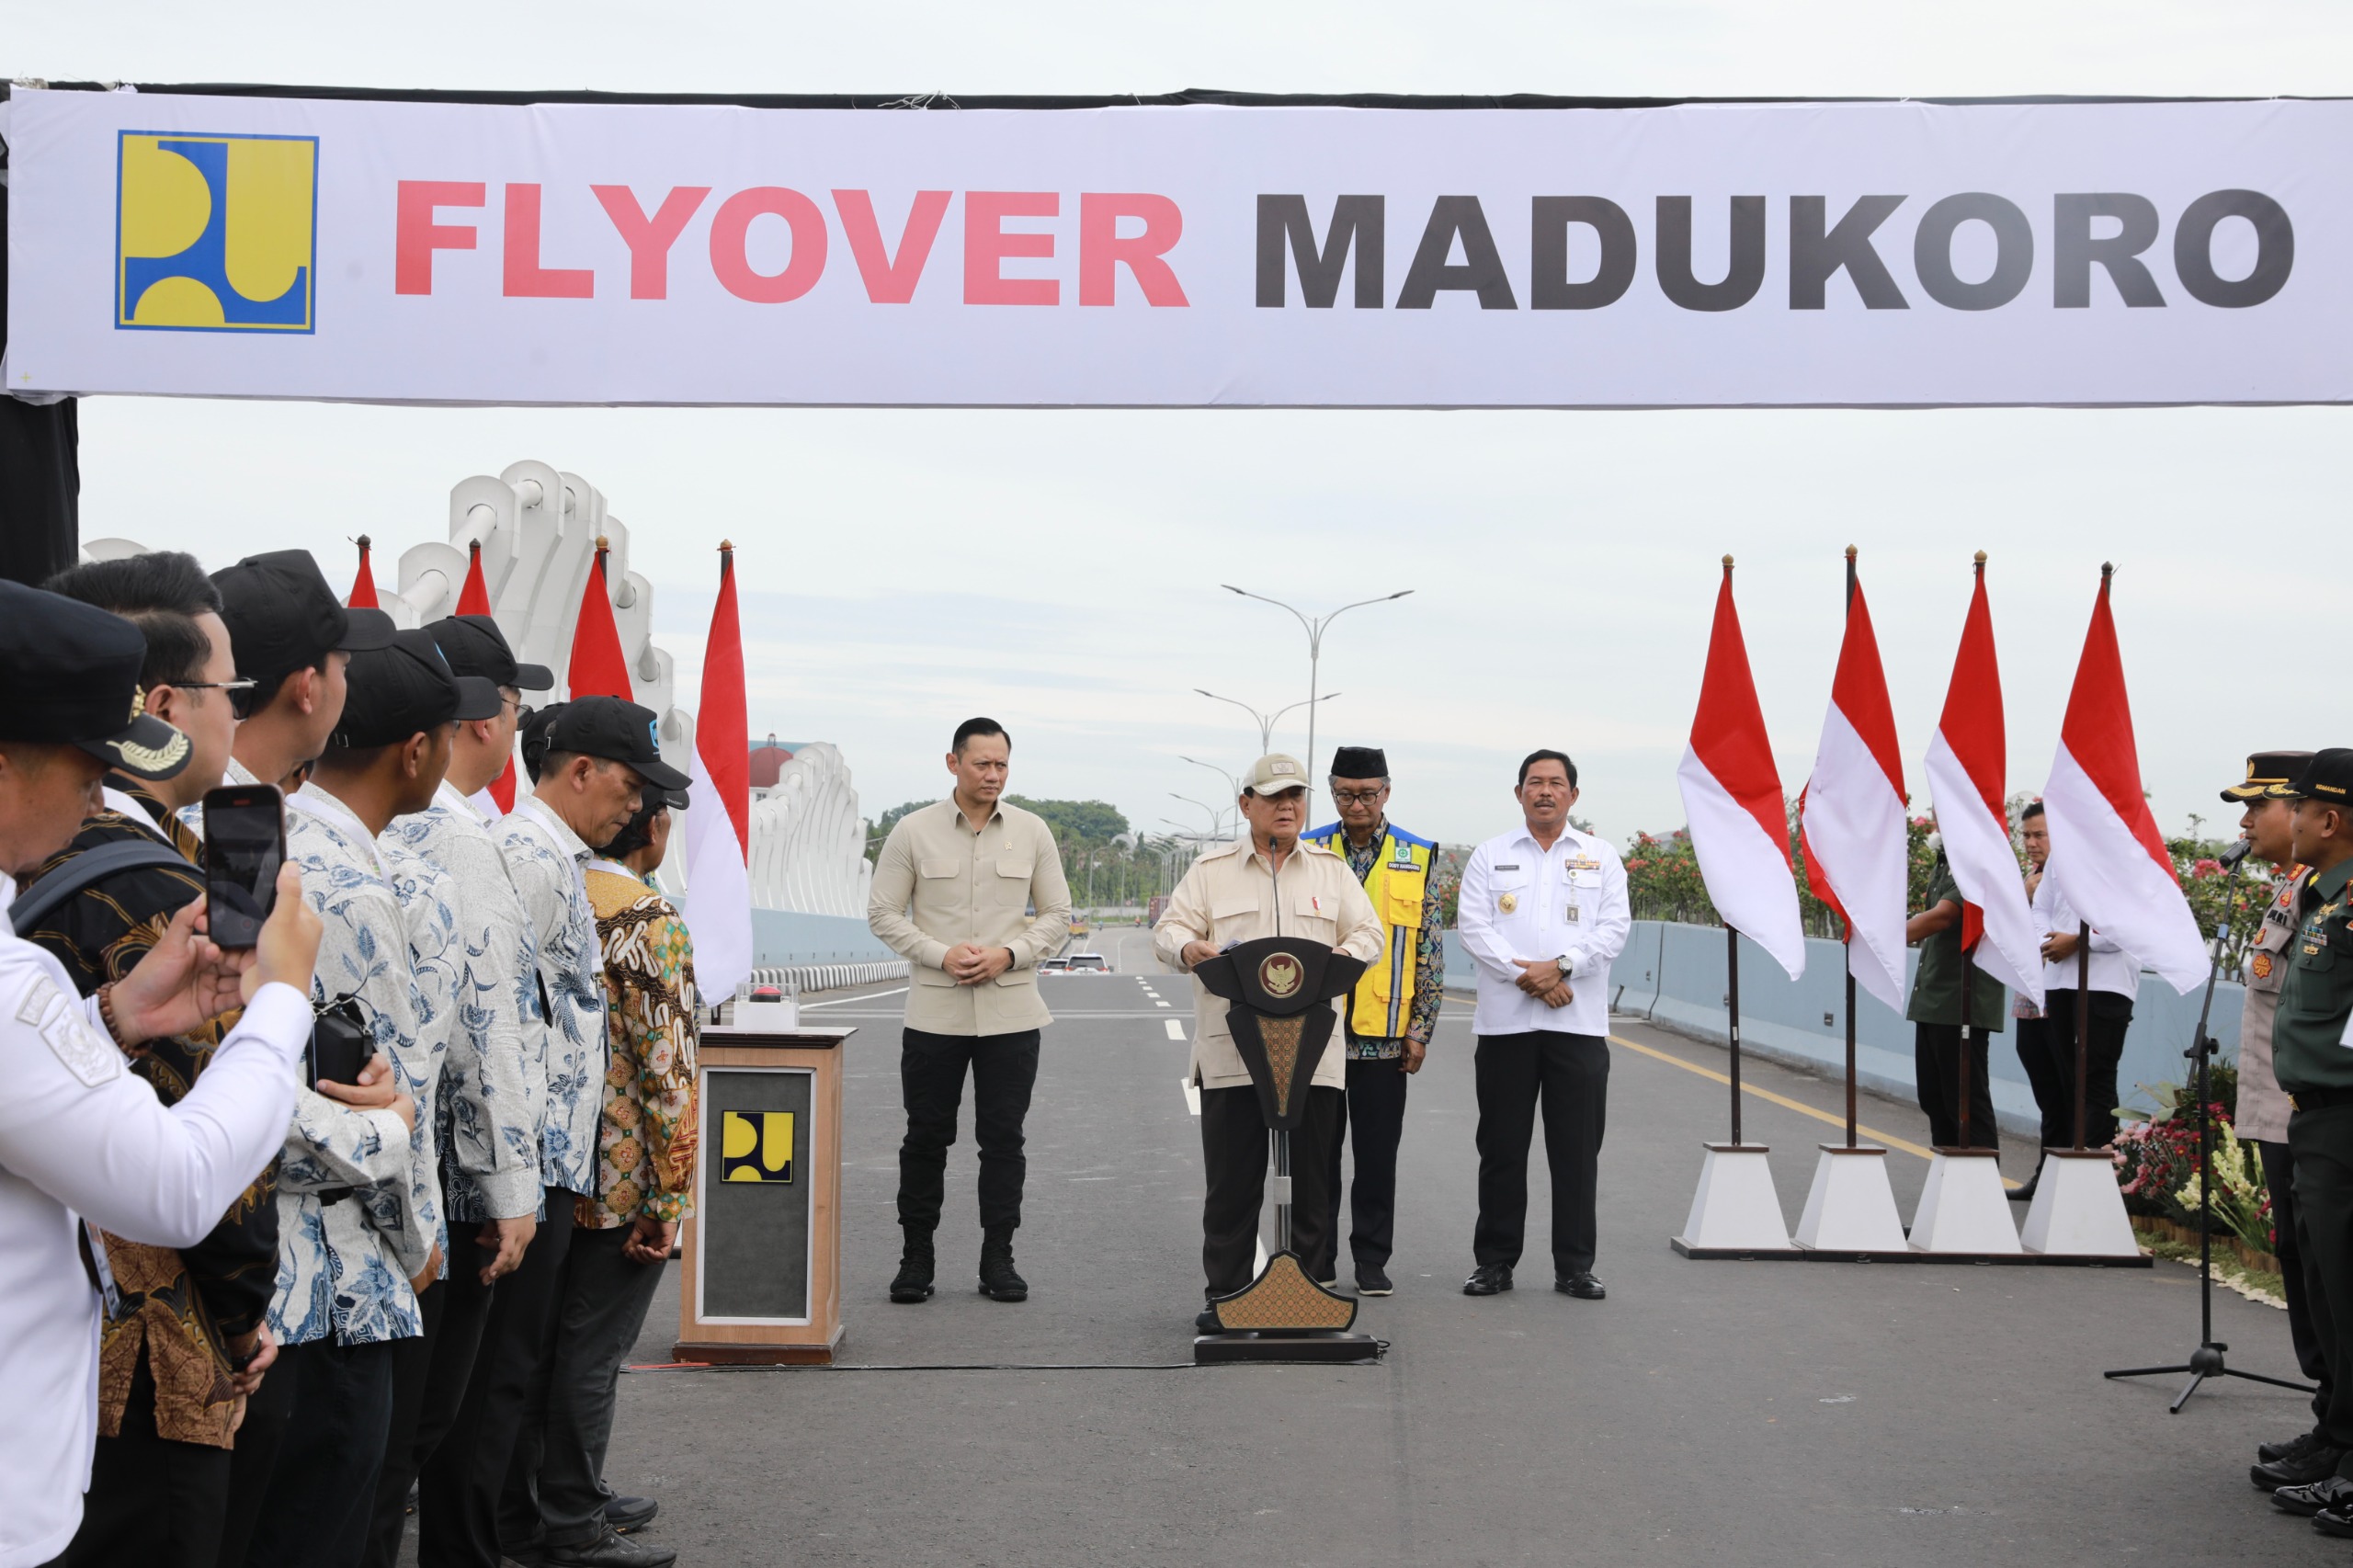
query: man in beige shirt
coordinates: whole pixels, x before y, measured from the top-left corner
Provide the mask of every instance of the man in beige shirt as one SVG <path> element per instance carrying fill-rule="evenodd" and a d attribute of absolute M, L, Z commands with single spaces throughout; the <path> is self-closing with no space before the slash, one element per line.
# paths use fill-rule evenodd
<path fill-rule="evenodd" d="M 1038 1067 L 1041 1028 L 1051 1020 L 1036 988 L 1036 964 L 1069 939 L 1070 896 L 1051 832 L 1039 816 L 1001 801 L 1009 771 L 1009 737 L 995 721 L 974 717 L 958 727 L 946 764 L 956 783 L 950 799 L 908 813 L 894 825 L 879 857 L 870 897 L 869 922 L 878 937 L 910 961 L 911 979 L 903 1035 L 902 1084 L 908 1127 L 900 1153 L 899 1213 L 904 1239 L 903 1262 L 889 1292 L 893 1302 L 920 1302 L 934 1294 L 934 1233 L 941 1214 L 947 1150 L 955 1138 L 965 1073 L 972 1074 L 979 1162 L 979 1206 L 983 1233 L 979 1288 L 996 1301 L 1023 1301 L 1029 1287 L 1015 1268 L 1012 1249 L 1026 1172 L 1023 1126 Z"/>
<path fill-rule="evenodd" d="M 1239 801 L 1250 835 L 1201 855 L 1178 883 L 1154 932 L 1154 951 L 1162 961 L 1187 971 L 1235 943 L 1279 935 L 1317 939 L 1368 963 L 1380 957 L 1385 945 L 1383 928 L 1361 885 L 1342 857 L 1321 846 L 1300 842 L 1307 807 L 1307 774 L 1296 758 L 1272 754 L 1253 764 Z M 1268 1153 L 1268 1128 L 1227 1023 L 1228 1003 L 1210 994 L 1197 979 L 1191 1076 L 1199 1086 L 1206 1183 L 1203 1216 L 1205 1295 L 1213 1301 L 1250 1283 Z M 1330 1284 L 1334 1278 L 1327 1160 L 1344 1099 L 1346 1059 L 1337 1017 L 1346 997 L 1335 1001 L 1336 1034 L 1315 1068 L 1304 1122 L 1292 1136 L 1292 1221 L 1294 1244 L 1312 1277 Z M 1213 1312 L 1205 1311 L 1195 1324 L 1201 1333 L 1220 1332 Z"/>

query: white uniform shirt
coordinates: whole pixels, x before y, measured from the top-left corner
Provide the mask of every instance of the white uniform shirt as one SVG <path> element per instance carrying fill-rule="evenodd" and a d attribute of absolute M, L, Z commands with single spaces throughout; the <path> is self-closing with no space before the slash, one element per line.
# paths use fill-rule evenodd
<path fill-rule="evenodd" d="M 2141 962 L 2095 928 L 2090 937 L 2089 989 L 2137 999 Z M 2030 904 L 2039 937 L 2054 932 L 2073 936 L 2081 930 L 2080 917 L 2066 902 L 2054 881 L 2046 875 L 2038 884 Z M 2080 982 L 2078 959 L 2072 955 L 2064 960 L 2044 964 L 2043 982 L 2046 992 L 2054 989 L 2076 990 Z"/>
<path fill-rule="evenodd" d="M 310 1009 L 301 993 L 284 985 L 263 986 L 188 1096 L 167 1109 L 106 1034 L 93 998 L 85 1002 L 53 956 L 0 927 L 0 1065 L 9 1086 L 0 1104 L 0 1380 L 9 1404 L 7 1463 L 0 1468 L 0 1568 L 43 1563 L 63 1551 L 80 1522 L 96 1437 L 99 1304 L 78 1254 L 78 1218 L 124 1238 L 175 1248 L 200 1243 L 280 1146 L 292 1108 L 298 1060 L 309 1038 Z M 15 900 L 15 881 L 0 875 L 0 905 Z"/>
<path fill-rule="evenodd" d="M 1458 929 L 1477 972 L 1477 1005 L 1472 1027 L 1479 1035 L 1547 1031 L 1604 1037 L 1608 1032 L 1608 973 L 1631 932 L 1631 914 L 1624 869 L 1616 848 L 1597 836 L 1566 828 L 1547 852 L 1524 827 L 1480 844 L 1465 866 L 1460 889 Z M 1517 988 L 1522 971 L 1514 959 L 1546 960 L 1566 956 L 1573 1001 L 1557 1010 Z"/>

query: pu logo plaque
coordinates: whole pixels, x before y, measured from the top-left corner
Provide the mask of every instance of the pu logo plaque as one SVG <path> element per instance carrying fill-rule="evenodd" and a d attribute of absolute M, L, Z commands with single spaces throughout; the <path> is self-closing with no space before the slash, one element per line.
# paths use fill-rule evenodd
<path fill-rule="evenodd" d="M 788 1111 L 725 1111 L 722 1112 L 721 1180 L 728 1182 L 790 1185 L 793 1179 L 794 1113 Z"/>

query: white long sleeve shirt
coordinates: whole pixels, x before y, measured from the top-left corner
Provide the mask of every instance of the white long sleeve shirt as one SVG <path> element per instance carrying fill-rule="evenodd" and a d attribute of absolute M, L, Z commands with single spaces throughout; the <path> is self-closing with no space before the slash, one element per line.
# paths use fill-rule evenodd
<path fill-rule="evenodd" d="M 1602 1037 L 1608 1034 L 1608 972 L 1631 931 L 1625 871 L 1617 850 L 1600 837 L 1566 828 L 1547 851 L 1524 826 L 1479 845 L 1465 866 L 1460 890 L 1457 927 L 1478 976 L 1473 1028 L 1479 1035 L 1550 1031 Z M 1556 1009 L 1518 989 L 1516 983 L 1524 971 L 1513 960 L 1552 960 L 1566 958 L 1573 1001 Z"/>
<path fill-rule="evenodd" d="M 2089 989 L 2137 998 L 2141 970 L 2141 962 L 2095 928 L 2090 936 Z M 2081 928 L 2080 917 L 2066 902 L 2054 881 L 2046 875 L 2039 883 L 2029 905 L 2040 937 L 2055 932 L 2074 937 Z M 2078 960 L 2071 955 L 2067 960 L 2044 964 L 2043 982 L 2046 992 L 2055 989 L 2075 990 L 2080 983 Z"/>
<path fill-rule="evenodd" d="M 53 956 L 0 928 L 0 1054 L 9 1090 L 0 1100 L 0 1378 L 9 1402 L 8 1462 L 0 1468 L 0 1568 L 43 1563 L 63 1551 L 79 1524 L 95 1446 L 99 1302 L 79 1254 L 80 1220 L 123 1238 L 175 1248 L 199 1243 L 282 1144 L 295 1098 L 296 1063 L 310 1036 L 308 999 L 289 985 L 264 985 L 188 1096 L 165 1108 L 106 1033 L 94 999 L 84 1000 Z M 0 875 L 0 905 L 15 900 L 16 882 Z"/>

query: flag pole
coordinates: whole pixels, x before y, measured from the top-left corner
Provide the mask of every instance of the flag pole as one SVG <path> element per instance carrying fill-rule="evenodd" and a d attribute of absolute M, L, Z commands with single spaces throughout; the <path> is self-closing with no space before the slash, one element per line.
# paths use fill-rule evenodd
<path fill-rule="evenodd" d="M 1851 917 L 1847 917 L 1843 947 L 1845 1006 L 1845 1096 L 1846 1146 L 1850 1149 L 1858 1145 L 1856 982 L 1852 965 L 1853 926 Z M 1857 586 L 1858 575 L 1858 548 L 1851 544 L 1845 551 L 1846 569 L 1845 607 L 1850 615 Z"/>
<path fill-rule="evenodd" d="M 2088 1062 L 2087 1041 L 2088 1021 L 2088 966 L 2090 928 L 2087 921 L 2079 920 L 2075 1019 L 2075 1151 L 2085 1151 L 2087 1127 Z M 2114 568 L 2113 562 L 2103 562 L 2101 596 L 2104 601 L 2109 594 Z"/>
<path fill-rule="evenodd" d="M 1743 1143 L 1740 1073 L 1740 1017 L 1737 931 L 1727 924 L 1728 986 L 1726 999 L 1728 1010 L 1730 1051 L 1729 1063 L 1731 1143 L 1736 1147 Z"/>

